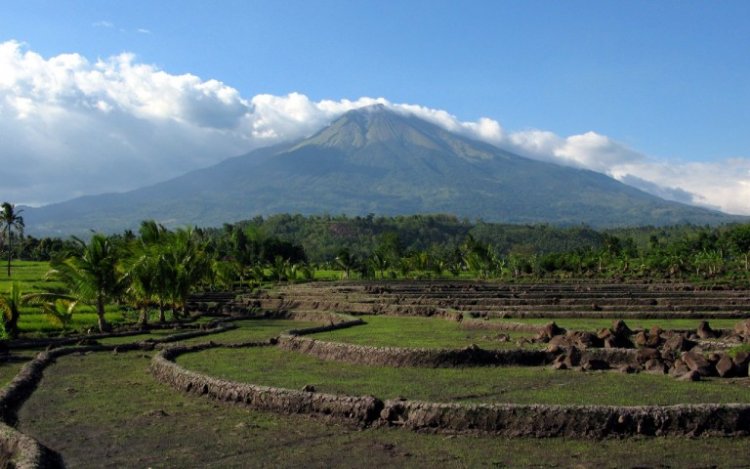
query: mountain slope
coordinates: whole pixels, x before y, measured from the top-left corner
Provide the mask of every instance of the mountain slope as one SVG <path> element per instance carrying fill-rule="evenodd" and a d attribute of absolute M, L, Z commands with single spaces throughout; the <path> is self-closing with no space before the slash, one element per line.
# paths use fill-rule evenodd
<path fill-rule="evenodd" d="M 165 182 L 126 193 L 90 196 L 26 211 L 28 231 L 41 234 L 64 234 L 96 230 L 113 231 L 136 227 L 142 219 L 153 218 L 169 226 L 188 224 L 213 225 L 275 213 L 383 214 L 446 213 L 492 221 L 525 223 L 588 224 L 595 226 L 658 225 L 682 223 L 714 224 L 733 220 L 733 216 L 659 199 L 599 173 L 527 159 L 490 145 L 454 134 L 423 120 L 376 106 L 349 112 L 313 136 L 294 144 L 265 148 Z"/>

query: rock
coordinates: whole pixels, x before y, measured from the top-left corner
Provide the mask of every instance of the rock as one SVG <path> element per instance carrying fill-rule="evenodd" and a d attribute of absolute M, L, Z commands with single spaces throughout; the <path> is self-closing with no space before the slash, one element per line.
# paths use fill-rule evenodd
<path fill-rule="evenodd" d="M 572 348 L 567 351 L 564 360 L 565 365 L 569 368 L 573 368 L 579 365 L 581 359 L 581 355 L 579 350 L 575 348 Z"/>
<path fill-rule="evenodd" d="M 634 348 L 634 345 L 630 339 L 624 336 L 615 336 L 614 335 L 604 339 L 604 348 Z"/>
<path fill-rule="evenodd" d="M 633 334 L 633 331 L 627 326 L 623 320 L 618 320 L 614 322 L 612 329 L 613 334 L 618 337 L 628 337 Z"/>
<path fill-rule="evenodd" d="M 546 324 L 540 332 L 542 336 L 548 338 L 546 339 L 551 339 L 556 336 L 565 334 L 565 330 L 559 327 L 554 321 L 550 323 Z"/>
<path fill-rule="evenodd" d="M 648 334 L 648 341 L 647 345 L 650 347 L 658 347 L 663 341 L 662 335 L 664 331 L 658 326 L 653 326 L 650 330 Z"/>
<path fill-rule="evenodd" d="M 644 363 L 643 367 L 645 372 L 656 374 L 664 374 L 667 368 L 664 362 L 659 359 L 655 358 L 649 360 Z"/>
<path fill-rule="evenodd" d="M 569 347 L 572 345 L 570 341 L 566 336 L 562 335 L 558 335 L 551 338 L 548 343 L 548 347 L 556 346 L 559 347 Z"/>
<path fill-rule="evenodd" d="M 734 332 L 746 338 L 750 336 L 750 319 L 746 319 L 736 324 L 735 323 Z"/>
<path fill-rule="evenodd" d="M 579 331 L 571 332 L 566 333 L 566 336 L 570 342 L 572 344 L 582 349 L 601 347 L 603 344 L 602 340 L 598 338 L 595 334 L 589 332 Z"/>
<path fill-rule="evenodd" d="M 712 330 L 707 321 L 701 321 L 698 327 L 696 332 L 697 336 L 701 339 L 712 339 L 717 337 L 716 332 Z"/>
<path fill-rule="evenodd" d="M 608 361 L 597 359 L 586 359 L 582 364 L 582 369 L 586 371 L 606 370 L 610 368 Z"/>
<path fill-rule="evenodd" d="M 598 331 L 597 336 L 598 338 L 603 340 L 613 335 L 611 330 L 607 329 L 602 329 Z"/>
<path fill-rule="evenodd" d="M 710 363 L 702 354 L 695 351 L 693 350 L 683 353 L 681 357 L 690 370 L 699 372 L 703 376 L 711 376 L 715 374 L 715 368 Z"/>
<path fill-rule="evenodd" d="M 663 346 L 663 351 L 672 352 L 675 354 L 688 351 L 697 345 L 696 343 L 687 339 L 681 334 L 675 334 L 666 341 Z"/>
<path fill-rule="evenodd" d="M 639 364 L 642 364 L 650 360 L 655 359 L 660 359 L 661 356 L 658 350 L 653 348 L 644 347 L 640 349 L 636 352 L 636 358 Z"/>
<path fill-rule="evenodd" d="M 690 370 L 683 360 L 681 358 L 674 361 L 673 367 L 669 370 L 669 374 L 673 376 L 681 376 L 685 374 L 690 372 Z"/>
<path fill-rule="evenodd" d="M 643 347 L 647 346 L 649 342 L 649 338 L 647 333 L 644 331 L 640 331 L 635 335 L 634 340 L 635 345 L 639 347 Z"/>
<path fill-rule="evenodd" d="M 561 354 L 556 357 L 552 363 L 552 368 L 558 370 L 564 370 L 569 368 L 567 364 L 566 363 L 566 354 Z"/>
<path fill-rule="evenodd" d="M 677 379 L 681 381 L 700 381 L 701 379 L 701 374 L 697 371 L 693 370 L 686 373 L 678 377 Z"/>
<path fill-rule="evenodd" d="M 735 366 L 733 361 L 729 355 L 723 354 L 715 365 L 715 368 L 718 375 L 723 378 L 726 377 L 731 377 L 735 375 L 736 371 Z"/>
<path fill-rule="evenodd" d="M 303 393 L 304 392 L 315 392 L 316 390 L 316 389 L 313 385 L 307 384 L 302 388 Z"/>
<path fill-rule="evenodd" d="M 628 374 L 632 374 L 636 373 L 640 370 L 639 369 L 632 365 L 628 364 L 627 365 L 623 365 L 618 368 L 618 371 L 622 373 Z"/>
<path fill-rule="evenodd" d="M 736 370 L 738 376 L 745 377 L 749 375 L 748 367 L 750 366 L 750 353 L 746 352 L 737 352 L 732 360 L 735 366 Z"/>

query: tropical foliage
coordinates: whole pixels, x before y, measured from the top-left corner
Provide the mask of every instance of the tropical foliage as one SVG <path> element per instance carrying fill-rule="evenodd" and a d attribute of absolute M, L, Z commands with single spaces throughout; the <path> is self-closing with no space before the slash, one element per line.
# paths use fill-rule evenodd
<path fill-rule="evenodd" d="M 24 210 L 15 210 L 15 206 L 7 202 L 3 202 L 0 206 L 0 230 L 2 233 L 2 241 L 6 244 L 7 256 L 7 276 L 11 277 L 11 262 L 13 255 L 13 240 L 15 235 L 22 239 L 23 235 L 24 222 L 23 217 L 19 214 Z"/>

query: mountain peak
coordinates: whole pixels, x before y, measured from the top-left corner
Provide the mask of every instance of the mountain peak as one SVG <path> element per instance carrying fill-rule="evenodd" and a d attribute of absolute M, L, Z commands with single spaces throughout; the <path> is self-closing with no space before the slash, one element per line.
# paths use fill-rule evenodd
<path fill-rule="evenodd" d="M 411 115 L 400 112 L 389 108 L 382 103 L 372 105 L 348 111 L 318 133 L 300 143 L 300 146 L 314 145 L 327 148 L 335 148 L 344 151 L 358 150 L 375 145 L 418 147 L 436 150 L 445 147 L 447 132 L 435 125 Z"/>

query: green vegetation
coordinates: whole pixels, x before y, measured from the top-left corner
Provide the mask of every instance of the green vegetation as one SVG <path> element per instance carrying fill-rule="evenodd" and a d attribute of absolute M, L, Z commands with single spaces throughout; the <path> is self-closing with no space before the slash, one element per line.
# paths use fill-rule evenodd
<path fill-rule="evenodd" d="M 22 234 L 24 226 L 24 221 L 20 214 L 23 210 L 15 210 L 15 206 L 7 202 L 3 202 L 1 206 L 0 217 L 0 231 L 3 233 L 1 239 L 3 244 L 7 243 L 7 272 L 7 276 L 11 277 L 11 263 L 14 251 L 13 246 L 13 242 L 15 237 L 23 238 Z"/>
<path fill-rule="evenodd" d="M 476 330 L 460 329 L 457 322 L 435 318 L 376 316 L 365 316 L 361 317 L 367 324 L 333 331 L 314 334 L 309 337 L 323 340 L 373 346 L 386 346 L 420 348 L 461 348 L 474 344 L 486 349 L 517 348 L 515 341 L 523 337 L 529 337 L 533 334 L 513 332 L 503 334 L 508 336 L 512 341 L 504 342 L 498 341 L 498 333 L 491 330 Z"/>
<path fill-rule="evenodd" d="M 665 466 L 738 467 L 750 464 L 746 438 L 633 438 L 596 441 L 555 438 L 541 439 L 520 438 L 508 439 L 489 436 L 450 436 L 383 428 L 362 430 L 302 416 L 285 416 L 212 402 L 202 397 L 185 395 L 154 381 L 148 372 L 150 353 L 101 353 L 63 357 L 47 370 L 39 388 L 19 412 L 19 429 L 61 452 L 68 467 L 101 467 L 103 460 L 113 467 L 229 467 L 266 466 L 333 467 L 351 466 L 354 461 L 364 461 L 376 467 L 523 467 L 534 466 L 567 467 L 579 464 L 584 467 Z"/>
<path fill-rule="evenodd" d="M 211 349 L 178 357 L 178 363 L 189 369 L 231 380 L 300 390 L 306 384 L 314 385 L 317 391 L 355 395 L 371 394 L 384 399 L 400 397 L 437 402 L 490 402 L 528 404 L 600 405 L 665 405 L 683 403 L 705 403 L 750 402 L 747 381 L 712 380 L 695 383 L 677 381 L 670 377 L 646 374 L 628 375 L 615 372 L 592 372 L 560 371 L 535 367 L 486 367 L 426 369 L 410 368 L 370 367 L 322 360 L 272 347 L 254 349 Z"/>
<path fill-rule="evenodd" d="M 252 319 L 232 322 L 237 328 L 224 332 L 202 337 L 197 337 L 180 342 L 184 344 L 204 343 L 210 340 L 217 343 L 238 343 L 256 341 L 264 341 L 270 338 L 279 336 L 282 333 L 291 329 L 320 326 L 320 323 L 311 322 L 305 321 Z"/>

